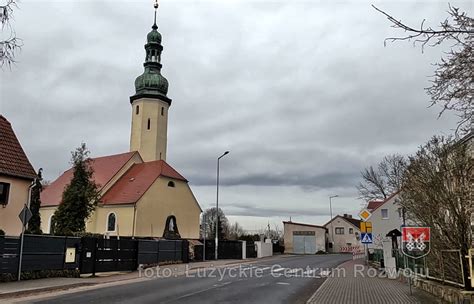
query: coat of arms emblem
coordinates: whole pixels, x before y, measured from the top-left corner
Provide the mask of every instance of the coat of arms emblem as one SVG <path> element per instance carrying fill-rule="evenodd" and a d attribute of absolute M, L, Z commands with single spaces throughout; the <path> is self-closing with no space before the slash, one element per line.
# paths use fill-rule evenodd
<path fill-rule="evenodd" d="M 430 250 L 430 227 L 402 227 L 402 252 L 407 256 L 416 259 L 421 258 L 429 254 Z"/>

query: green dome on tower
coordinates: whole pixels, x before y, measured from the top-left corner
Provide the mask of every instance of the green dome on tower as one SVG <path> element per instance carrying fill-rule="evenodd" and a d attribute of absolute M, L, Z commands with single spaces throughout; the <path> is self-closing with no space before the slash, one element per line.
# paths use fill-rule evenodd
<path fill-rule="evenodd" d="M 161 70 L 162 66 L 161 61 L 161 55 L 163 48 L 161 44 L 162 40 L 162 35 L 157 31 L 158 27 L 156 24 L 156 10 L 155 13 L 155 21 L 152 27 L 152 31 L 147 34 L 147 43 L 145 44 L 146 56 L 144 66 L 144 72 L 135 79 L 135 88 L 136 94 L 130 97 L 130 101 L 132 102 L 137 99 L 142 97 L 153 98 L 157 98 L 166 102 L 171 103 L 171 99 L 167 97 L 168 88 L 169 84 L 167 79 L 161 74 Z"/>
<path fill-rule="evenodd" d="M 162 38 L 161 33 L 158 32 L 157 29 L 158 28 L 155 23 L 152 28 L 152 31 L 148 33 L 147 38 L 147 42 L 150 43 L 157 43 L 161 44 Z"/>
<path fill-rule="evenodd" d="M 148 93 L 152 94 L 154 93 L 166 96 L 168 89 L 168 82 L 166 78 L 159 73 L 161 72 L 146 68 L 145 69 L 144 73 L 136 78 L 135 83 L 136 93 Z"/>

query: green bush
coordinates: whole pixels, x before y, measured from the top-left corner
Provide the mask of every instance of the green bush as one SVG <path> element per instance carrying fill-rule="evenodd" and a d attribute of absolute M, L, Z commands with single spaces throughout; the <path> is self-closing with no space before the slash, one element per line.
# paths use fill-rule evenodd
<path fill-rule="evenodd" d="M 29 280 L 45 278 L 63 277 L 72 278 L 76 278 L 80 277 L 80 271 L 75 269 L 71 270 L 45 270 L 39 271 L 21 272 L 21 280 Z M 17 280 L 17 274 L 0 274 L 0 282 L 8 282 Z"/>

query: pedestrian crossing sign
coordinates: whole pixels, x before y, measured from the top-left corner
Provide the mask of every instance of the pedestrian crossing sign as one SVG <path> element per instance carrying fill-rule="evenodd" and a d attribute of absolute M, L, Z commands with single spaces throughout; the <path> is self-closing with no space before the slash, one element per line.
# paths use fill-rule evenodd
<path fill-rule="evenodd" d="M 373 242 L 372 233 L 361 233 L 361 243 L 364 244 L 372 244 Z"/>

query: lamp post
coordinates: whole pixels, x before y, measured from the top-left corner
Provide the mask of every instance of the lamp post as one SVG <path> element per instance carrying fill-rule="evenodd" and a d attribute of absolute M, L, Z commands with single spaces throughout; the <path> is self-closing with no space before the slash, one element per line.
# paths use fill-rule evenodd
<path fill-rule="evenodd" d="M 222 155 L 218 157 L 217 162 L 217 170 L 216 195 L 216 215 L 215 234 L 215 260 L 219 259 L 218 258 L 218 236 L 219 218 L 219 212 L 218 214 L 219 207 L 219 203 L 218 205 L 219 199 L 219 163 L 220 159 L 224 157 L 225 155 L 229 154 L 229 151 L 225 151 Z"/>
<path fill-rule="evenodd" d="M 329 196 L 330 210 L 330 214 L 331 218 L 330 220 L 331 238 L 331 249 L 333 252 L 334 248 L 334 236 L 333 225 L 332 220 L 333 222 L 332 207 L 332 198 L 335 198 L 339 196 L 337 195 L 332 195 L 334 196 Z"/>

